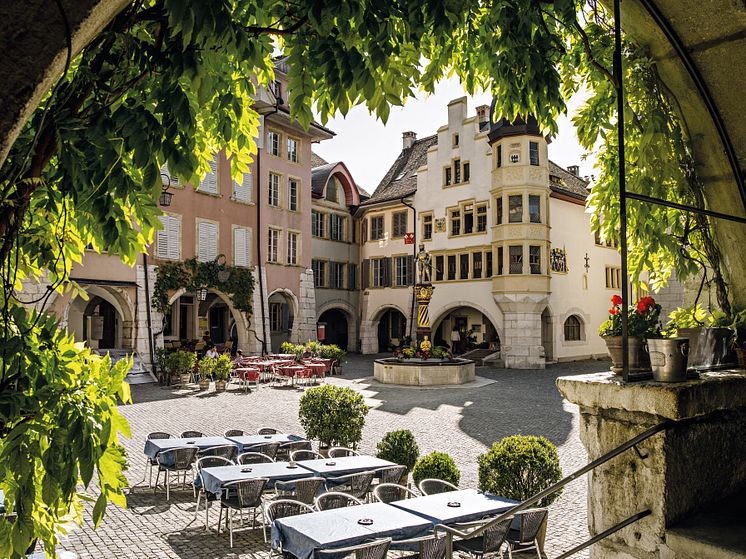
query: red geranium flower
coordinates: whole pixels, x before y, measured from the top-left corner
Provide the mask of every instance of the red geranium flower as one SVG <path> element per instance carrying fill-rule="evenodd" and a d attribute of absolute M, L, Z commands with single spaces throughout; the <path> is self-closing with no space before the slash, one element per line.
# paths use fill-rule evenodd
<path fill-rule="evenodd" d="M 648 308 L 647 304 L 642 300 L 638 302 L 637 306 L 637 310 L 638 314 L 643 314 Z"/>
<path fill-rule="evenodd" d="M 620 311 L 616 308 L 612 307 L 608 312 L 612 315 L 617 315 L 619 312 Z"/>
<path fill-rule="evenodd" d="M 640 299 L 640 303 L 644 304 L 647 307 L 651 307 L 655 305 L 656 303 L 653 297 L 649 296 L 647 296 Z"/>
<path fill-rule="evenodd" d="M 622 298 L 618 295 L 614 295 L 611 299 L 612 304 L 616 306 L 621 305 L 623 301 L 622 302 Z M 615 313 L 614 313 L 612 314 L 617 314 Z"/>

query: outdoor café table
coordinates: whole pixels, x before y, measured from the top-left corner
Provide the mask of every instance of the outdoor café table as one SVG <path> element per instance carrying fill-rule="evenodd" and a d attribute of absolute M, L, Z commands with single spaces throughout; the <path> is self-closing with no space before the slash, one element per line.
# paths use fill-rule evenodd
<path fill-rule="evenodd" d="M 199 437 L 197 438 L 180 438 L 158 439 L 147 439 L 145 445 L 144 452 L 149 458 L 154 459 L 161 452 L 172 448 L 196 445 L 201 450 L 216 446 L 236 444 L 224 437 Z"/>
<path fill-rule="evenodd" d="M 392 502 L 392 506 L 419 516 L 429 521 L 433 524 L 450 524 L 460 522 L 468 522 L 478 520 L 485 516 L 499 514 L 508 510 L 519 502 L 516 501 L 480 492 L 473 489 L 448 492 Z"/>
<path fill-rule="evenodd" d="M 316 549 L 324 548 L 344 547 L 361 543 L 372 539 L 390 537 L 395 540 L 420 537 L 428 534 L 433 526 L 427 520 L 383 503 L 373 503 L 304 514 L 275 520 L 272 525 L 272 546 L 276 549 L 282 548 L 283 552 L 289 553 L 300 559 L 311 559 Z M 372 521 L 369 525 L 359 520 Z"/>
<path fill-rule="evenodd" d="M 250 450 L 250 447 L 257 445 L 275 442 L 282 444 L 283 443 L 306 440 L 303 437 L 290 434 L 273 434 L 269 435 L 251 435 L 233 436 L 227 437 L 230 442 L 237 445 L 239 454 Z"/>
<path fill-rule="evenodd" d="M 295 358 L 295 354 L 273 354 L 272 357 L 273 357 L 285 360 L 294 360 Z"/>
<path fill-rule="evenodd" d="M 324 375 L 327 369 L 326 365 L 322 363 L 316 362 L 304 362 L 304 366 L 312 370 L 313 376 L 317 376 L 324 379 Z"/>
<path fill-rule="evenodd" d="M 294 385 L 296 376 L 301 372 L 306 370 L 306 365 L 282 365 L 278 367 L 277 374 L 284 377 L 289 377 L 291 380 L 291 384 Z"/>
<path fill-rule="evenodd" d="M 254 367 L 241 366 L 233 369 L 240 382 L 245 388 L 248 392 L 250 382 L 259 382 L 261 373 L 259 369 Z"/>
<path fill-rule="evenodd" d="M 288 481 L 311 477 L 312 473 L 297 466 L 295 468 L 289 467 L 289 462 L 273 462 L 242 465 L 223 466 L 203 468 L 201 472 L 201 483 L 199 474 L 195 480 L 195 487 L 204 484 L 204 489 L 212 494 L 219 495 L 224 485 L 231 482 L 250 479 L 263 478 L 269 479 L 268 487 L 273 487 L 275 481 Z"/>
<path fill-rule="evenodd" d="M 396 465 L 395 463 L 372 456 L 362 455 L 364 456 L 353 456 L 299 461 L 298 465 L 322 477 L 333 477 L 367 471 L 376 470 L 382 468 Z"/>

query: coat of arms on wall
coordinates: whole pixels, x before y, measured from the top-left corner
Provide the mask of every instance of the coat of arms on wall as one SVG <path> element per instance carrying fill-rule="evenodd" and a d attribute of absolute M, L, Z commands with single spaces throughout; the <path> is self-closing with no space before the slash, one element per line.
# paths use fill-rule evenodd
<path fill-rule="evenodd" d="M 566 255 L 566 249 L 552 248 L 550 254 L 550 267 L 553 272 L 563 273 L 567 273 L 568 271 Z"/>
<path fill-rule="evenodd" d="M 435 220 L 434 227 L 434 231 L 437 232 L 445 232 L 446 230 L 446 219 L 444 218 L 439 218 Z"/>

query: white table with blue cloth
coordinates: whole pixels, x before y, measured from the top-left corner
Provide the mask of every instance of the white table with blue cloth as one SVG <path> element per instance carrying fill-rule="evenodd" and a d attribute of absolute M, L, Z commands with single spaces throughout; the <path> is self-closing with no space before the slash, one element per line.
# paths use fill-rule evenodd
<path fill-rule="evenodd" d="M 326 549 L 360 544 L 374 539 L 390 537 L 395 540 L 414 538 L 427 535 L 432 530 L 432 523 L 421 517 L 383 503 L 373 503 L 299 515 L 276 520 L 272 526 L 272 547 L 291 554 L 300 559 L 312 559 L 317 548 Z"/>
<path fill-rule="evenodd" d="M 305 440 L 303 437 L 290 434 L 271 434 L 269 435 L 253 435 L 233 436 L 227 437 L 230 441 L 238 446 L 238 452 L 241 453 L 251 451 L 251 447 L 264 444 L 273 443 L 279 443 L 281 444 L 289 442 L 301 441 Z"/>
<path fill-rule="evenodd" d="M 381 468 L 397 465 L 395 463 L 372 456 L 360 455 L 362 456 L 353 456 L 299 461 L 298 464 L 316 475 L 323 477 L 333 477 L 340 476 L 367 471 L 374 471 Z"/>
<path fill-rule="evenodd" d="M 221 466 L 204 468 L 197 474 L 195 481 L 195 488 L 204 485 L 205 491 L 217 495 L 221 493 L 223 486 L 230 482 L 261 478 L 269 479 L 268 487 L 273 487 L 275 481 L 289 481 L 313 477 L 313 473 L 302 468 L 298 465 L 292 468 L 288 462 L 273 462 L 242 465 Z"/>
<path fill-rule="evenodd" d="M 224 437 L 197 437 L 195 438 L 179 438 L 157 439 L 147 439 L 145 443 L 144 452 L 147 457 L 154 459 L 160 452 L 179 447 L 195 446 L 202 450 L 216 446 L 229 445 L 235 445 L 235 443 Z"/>
<path fill-rule="evenodd" d="M 494 516 L 507 511 L 518 503 L 517 501 L 485 493 L 472 489 L 461 490 L 429 495 L 410 499 L 406 499 L 392 502 L 391 506 L 419 516 L 431 522 L 433 526 L 437 524 L 449 524 L 476 521 L 488 516 Z"/>

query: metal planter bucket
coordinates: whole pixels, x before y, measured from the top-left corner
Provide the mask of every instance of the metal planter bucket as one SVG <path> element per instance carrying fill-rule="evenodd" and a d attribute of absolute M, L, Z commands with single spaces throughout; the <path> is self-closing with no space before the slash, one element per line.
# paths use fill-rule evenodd
<path fill-rule="evenodd" d="M 687 376 L 687 367 L 689 348 L 689 340 L 686 338 L 665 338 L 659 339 L 653 338 L 647 340 L 647 348 L 650 358 L 652 373 L 655 381 L 664 382 L 681 382 L 686 380 Z"/>

